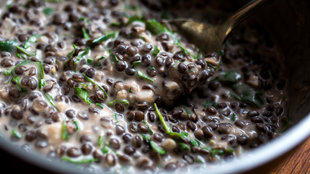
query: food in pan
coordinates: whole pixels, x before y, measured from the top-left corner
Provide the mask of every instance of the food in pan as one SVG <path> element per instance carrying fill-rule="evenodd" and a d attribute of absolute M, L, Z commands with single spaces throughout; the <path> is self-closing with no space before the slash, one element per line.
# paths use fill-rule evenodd
<path fill-rule="evenodd" d="M 0 26 L 0 80 L 1 114 L 0 118 L 1 132 L 22 145 L 47 155 L 67 162 L 100 167 L 109 170 L 129 170 L 144 169 L 155 171 L 164 169 L 173 170 L 191 165 L 199 165 L 229 159 L 247 150 L 258 146 L 279 135 L 285 127 L 285 80 L 282 76 L 276 47 L 265 33 L 250 26 L 241 27 L 228 39 L 222 51 L 215 53 L 207 53 L 190 43 L 165 21 L 169 14 L 157 15 L 138 1 L 109 0 L 95 1 L 86 0 L 68 1 L 46 0 L 21 0 L 8 2 L 7 8 L 2 10 Z"/>

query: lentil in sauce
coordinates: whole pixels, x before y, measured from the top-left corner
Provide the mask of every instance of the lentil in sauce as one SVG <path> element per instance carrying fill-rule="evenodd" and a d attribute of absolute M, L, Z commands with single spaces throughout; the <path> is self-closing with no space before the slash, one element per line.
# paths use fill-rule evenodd
<path fill-rule="evenodd" d="M 100 167 L 112 171 L 126 170 L 131 172 L 141 169 L 157 172 L 163 169 L 174 170 L 191 165 L 201 165 L 228 159 L 241 155 L 243 151 L 256 147 L 281 134 L 285 117 L 285 81 L 281 76 L 281 68 L 275 61 L 278 54 L 274 45 L 269 43 L 269 37 L 250 26 L 243 26 L 231 36 L 220 53 L 206 53 L 189 43 L 172 27 L 146 9 L 139 1 L 113 0 L 92 1 L 88 0 L 60 1 L 21 0 L 8 2 L 7 8 L 1 12 L 0 33 L 0 98 L 0 120 L 1 132 L 21 144 L 50 157 L 82 165 Z"/>

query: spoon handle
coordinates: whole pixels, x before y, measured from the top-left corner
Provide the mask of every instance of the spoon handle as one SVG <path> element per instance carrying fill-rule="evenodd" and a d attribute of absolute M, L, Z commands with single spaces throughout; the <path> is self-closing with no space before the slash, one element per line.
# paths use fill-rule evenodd
<path fill-rule="evenodd" d="M 268 0 L 265 0 L 252 0 L 240 9 L 233 15 L 227 19 L 227 20 L 224 24 L 226 29 L 224 30 L 226 30 L 225 34 L 225 38 L 230 34 L 233 29 L 237 26 L 245 19 L 246 19 L 249 14 L 253 12 L 253 8 L 254 9 L 260 6 L 264 2 Z M 273 1 L 271 0 L 269 0 L 269 1 Z"/>

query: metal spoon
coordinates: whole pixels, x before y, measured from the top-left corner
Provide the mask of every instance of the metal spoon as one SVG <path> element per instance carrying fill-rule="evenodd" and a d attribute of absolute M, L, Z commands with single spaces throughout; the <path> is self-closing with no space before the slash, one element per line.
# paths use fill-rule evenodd
<path fill-rule="evenodd" d="M 170 23 L 178 28 L 181 33 L 191 42 L 195 44 L 202 49 L 207 52 L 217 52 L 222 49 L 223 44 L 229 35 L 242 21 L 248 17 L 250 13 L 259 6 L 262 5 L 265 0 L 252 0 L 230 17 L 223 23 L 215 25 L 211 25 L 203 23 L 185 19 L 177 19 L 168 22 Z"/>

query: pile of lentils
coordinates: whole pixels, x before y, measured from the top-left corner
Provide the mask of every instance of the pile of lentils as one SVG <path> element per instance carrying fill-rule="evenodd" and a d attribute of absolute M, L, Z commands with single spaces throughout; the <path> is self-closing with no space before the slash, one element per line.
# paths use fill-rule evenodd
<path fill-rule="evenodd" d="M 122 0 L 78 0 L 74 1 L 48 0 L 11 0 L 1 13 L 0 30 L 0 119 L 1 133 L 7 135 L 13 141 L 30 151 L 35 151 L 65 162 L 78 164 L 90 168 L 99 168 L 109 171 L 119 171 L 124 170 L 133 172 L 140 169 L 155 172 L 166 170 L 184 169 L 189 165 L 200 165 L 230 159 L 241 154 L 245 150 L 257 147 L 280 135 L 285 126 L 285 79 L 281 78 L 281 69 L 273 62 L 266 62 L 264 58 L 277 60 L 276 47 L 265 33 L 256 30 L 248 26 L 243 27 L 232 35 L 225 45 L 224 50 L 218 53 L 206 53 L 189 43 L 176 32 L 174 28 L 160 19 L 154 19 L 138 1 Z"/>

